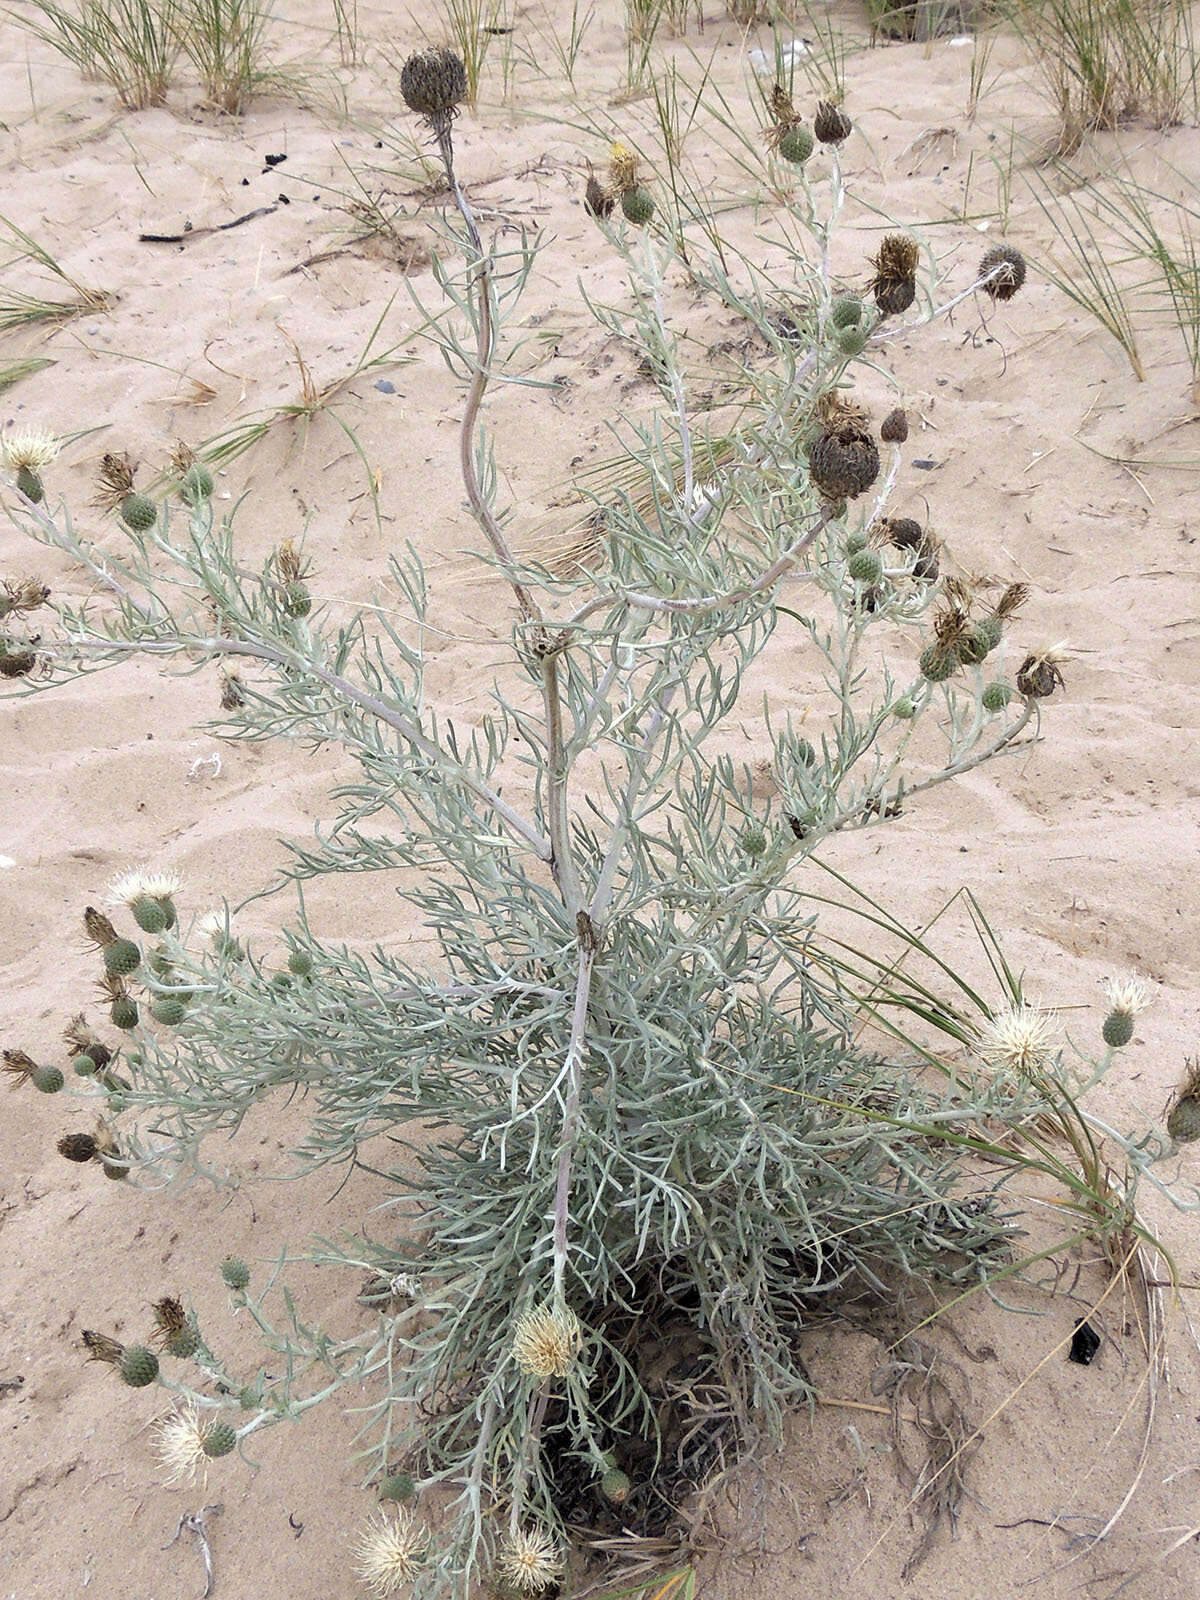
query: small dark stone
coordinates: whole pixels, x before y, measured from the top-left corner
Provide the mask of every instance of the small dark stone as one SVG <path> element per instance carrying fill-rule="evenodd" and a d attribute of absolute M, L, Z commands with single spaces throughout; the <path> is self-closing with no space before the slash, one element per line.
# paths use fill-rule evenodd
<path fill-rule="evenodd" d="M 374 387 L 380 392 L 387 394 L 395 394 L 396 390 L 394 385 L 390 380 L 384 379 L 376 380 Z"/>
<path fill-rule="evenodd" d="M 1102 1342 L 1100 1337 L 1085 1319 L 1079 1319 L 1076 1323 L 1069 1353 L 1069 1360 L 1080 1365 L 1090 1365 L 1094 1359 Z"/>
<path fill-rule="evenodd" d="M 933 470 L 939 465 L 935 460 L 926 458 L 914 459 L 911 464 L 915 468 L 925 470 Z"/>
<path fill-rule="evenodd" d="M 263 158 L 267 168 L 272 168 L 277 166 L 287 160 L 287 154 L 267 154 Z"/>

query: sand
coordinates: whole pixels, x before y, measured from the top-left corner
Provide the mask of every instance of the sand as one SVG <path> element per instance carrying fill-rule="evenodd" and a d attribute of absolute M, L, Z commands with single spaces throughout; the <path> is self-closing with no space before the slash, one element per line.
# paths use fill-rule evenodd
<path fill-rule="evenodd" d="M 0 366 L 27 354 L 53 363 L 0 395 L 0 421 L 71 436 L 51 481 L 88 530 L 119 538 L 87 505 L 100 453 L 128 449 L 150 481 L 179 437 L 196 443 L 303 398 L 301 359 L 317 392 L 386 351 L 314 417 L 283 420 L 218 474 L 220 504 L 239 500 L 247 554 L 257 561 L 280 534 L 305 535 L 322 604 L 386 598 L 386 554 L 413 542 L 436 590 L 429 696 L 468 724 L 506 647 L 508 598 L 466 555 L 479 547 L 454 470 L 457 391 L 436 352 L 415 338 L 418 304 L 437 295 L 425 250 L 432 237 L 392 66 L 436 23 L 360 8 L 363 64 L 341 69 L 324 7 L 288 4 L 272 34 L 281 57 L 302 60 L 307 97 L 259 96 L 240 119 L 208 112 L 184 74 L 165 108 L 133 113 L 7 20 L 0 27 L 3 214 L 47 246 L 77 282 L 111 295 L 109 310 L 0 340 Z M 1125 1129 L 1157 1120 L 1198 1036 L 1195 711 L 1200 670 L 1195 491 L 1198 423 L 1179 332 L 1163 319 L 1143 335 L 1144 383 L 1093 321 L 1039 274 L 984 326 L 978 305 L 888 346 L 886 363 L 918 425 L 894 507 L 929 517 L 963 568 L 1032 584 L 1011 653 L 1069 640 L 1065 690 L 1046 705 L 1041 741 L 925 796 L 895 823 L 832 840 L 823 858 L 916 923 L 969 884 L 1041 1003 L 1059 1008 L 1089 1049 L 1099 1033 L 1103 978 L 1138 973 L 1157 995 L 1093 1107 Z M 54 1139 L 92 1124 L 87 1100 L 10 1095 L 0 1182 L 0 1595 L 14 1599 L 191 1600 L 205 1585 L 199 1542 L 179 1520 L 205 1507 L 218 1597 L 352 1596 L 351 1544 L 371 1505 L 348 1458 L 351 1425 L 336 1407 L 255 1438 L 252 1462 L 221 1462 L 205 1488 L 165 1487 L 148 1432 L 166 1397 L 123 1389 L 80 1354 L 83 1327 L 133 1337 L 158 1295 L 180 1293 L 231 1353 L 254 1349 L 216 1276 L 220 1256 L 241 1253 L 259 1274 L 314 1233 L 380 1229 L 378 1184 L 326 1175 L 279 1186 L 296 1120 L 265 1116 L 214 1158 L 263 1182 L 138 1190 L 61 1161 Z M 700 1561 L 701 1592 L 724 1597 L 1112 1595 L 1173 1600 L 1196 1593 L 1194 1526 L 1200 1447 L 1196 1361 L 1183 1312 L 1172 1311 L 1169 1378 L 1143 1455 L 1148 1378 L 1133 1305 L 1112 1294 L 1094 1315 L 1106 1338 L 1091 1367 L 1069 1364 L 1063 1342 L 1108 1281 L 1092 1261 L 1051 1294 L 1013 1293 L 1022 1316 L 975 1299 L 923 1334 L 962 1375 L 976 1441 L 956 1533 L 944 1525 L 909 1580 L 922 1524 L 890 1425 L 872 1386 L 889 1330 L 828 1330 L 813 1340 L 812 1371 L 830 1404 L 794 1421 L 785 1453 L 719 1517 L 735 1548 Z M 116 872 L 145 861 L 181 874 L 189 913 L 247 894 L 311 827 L 344 767 L 334 754 L 219 742 L 201 724 L 216 711 L 216 672 L 173 680 L 131 664 L 2 707 L 4 801 L 0 816 L 0 1039 L 50 1060 L 67 1017 L 95 1002 L 78 920 Z M 578 290 L 619 302 L 622 273 L 580 205 L 587 162 L 605 159 L 598 127 L 648 134 L 648 102 L 621 103 L 625 43 L 612 5 L 585 32 L 572 95 L 543 38 L 569 29 L 569 6 L 514 10 L 513 35 L 493 41 L 479 111 L 458 123 L 461 175 L 492 229 L 544 228 L 547 242 L 524 307 L 527 370 L 556 390 L 509 389 L 488 403 L 506 492 L 528 537 L 563 537 L 571 473 L 611 452 L 614 417 L 646 414 L 654 395 L 626 349 L 593 324 Z M 966 115 L 972 47 L 954 39 L 856 50 L 848 61 L 852 214 L 834 266 L 854 282 L 886 219 L 913 226 L 954 287 L 996 237 L 1044 255 L 1054 238 L 1028 187 L 1054 122 L 1021 47 L 1002 35 L 975 120 Z M 1090 139 L 1074 160 L 1089 175 L 1122 160 L 1143 184 L 1196 183 L 1200 159 L 1196 130 L 1131 127 Z M 711 13 L 702 32 L 654 48 L 694 82 L 702 60 L 735 106 L 745 104 L 746 51 L 770 42 Z M 356 878 L 316 897 L 314 924 L 332 941 L 397 926 L 388 888 Z M 306 1314 L 346 1331 L 362 1323 L 356 1281 L 300 1269 Z M 795 633 L 779 631 L 757 672 L 780 708 L 806 708 Z M 35 555 L 8 521 L 0 525 L 0 576 L 37 569 L 56 590 L 83 592 L 66 559 Z M 360 238 L 356 184 L 404 209 L 406 247 Z M 1195 1221 L 1153 1200 L 1147 1214 L 1193 1284 L 1198 1260 Z M 685 147 L 700 182 L 729 175 L 703 111 Z M 246 912 L 246 927 L 269 945 L 287 913 L 271 901 Z M 975 961 L 963 918 L 947 917 L 947 951 Z M 714 346 L 738 333 L 733 317 L 713 312 L 704 325 Z M 742 208 L 728 222 L 743 241 L 771 220 Z M 754 728 L 729 737 L 747 761 L 764 755 Z M 1078 1542 L 1102 1529 L 1137 1482 L 1118 1524 L 1094 1550 Z M 23 265 L 1 279 L 27 289 L 40 280 Z M 891 393 L 878 373 L 862 383 L 875 403 Z M 673 284 L 674 305 L 695 319 L 686 285 Z M 831 13 L 862 42 L 856 9 Z M 184 243 L 143 243 L 140 233 L 185 234 Z"/>

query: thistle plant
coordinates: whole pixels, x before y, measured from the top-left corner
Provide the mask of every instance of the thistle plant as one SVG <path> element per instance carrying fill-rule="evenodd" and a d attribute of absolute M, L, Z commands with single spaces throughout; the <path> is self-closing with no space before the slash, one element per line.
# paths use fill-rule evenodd
<path fill-rule="evenodd" d="M 338 744 L 359 763 L 331 824 L 292 850 L 286 875 L 298 895 L 273 951 L 242 933 L 227 910 L 199 920 L 182 884 L 159 874 L 125 876 L 84 919 L 121 1047 L 99 1059 L 85 1018 L 71 1024 L 80 1090 L 103 1102 L 105 1135 L 59 1148 L 147 1183 L 207 1167 L 208 1136 L 233 1131 L 262 1100 L 301 1091 L 308 1116 L 298 1166 L 359 1165 L 376 1172 L 394 1221 L 371 1243 L 322 1244 L 317 1259 L 366 1275 L 367 1332 L 341 1341 L 306 1323 L 279 1278 L 229 1258 L 219 1268 L 234 1304 L 262 1335 L 271 1376 L 233 1371 L 173 1295 L 156 1303 L 153 1351 L 100 1344 L 127 1383 L 167 1382 L 184 1401 L 158 1442 L 173 1477 L 227 1457 L 260 1428 L 298 1419 L 349 1384 L 373 1383 L 359 1438 L 365 1480 L 405 1508 L 376 1511 L 357 1548 L 357 1573 L 374 1592 L 539 1594 L 562 1577 L 577 1528 L 663 1530 L 674 1501 L 766 1436 L 813 1393 L 801 1350 L 807 1320 L 847 1291 L 893 1295 L 916 1283 L 970 1289 L 1016 1268 L 1006 1177 L 1031 1168 L 1065 1183 L 1080 1231 L 1128 1228 L 1134 1186 L 1169 1142 L 1104 1132 L 1129 1176 L 1101 1197 L 1080 1166 L 1099 1146 L 1076 1101 L 1119 1046 L 1120 1027 L 1089 1074 L 1067 1072 L 1051 1026 L 1014 986 L 992 1007 L 968 990 L 958 1011 L 854 972 L 820 941 L 815 851 L 839 830 L 880 826 L 934 787 L 1030 741 L 1063 677 L 1058 656 L 1026 638 L 1016 675 L 1001 666 L 1025 593 L 943 576 L 945 553 L 929 527 L 890 513 L 909 430 L 900 406 L 879 423 L 854 393 L 855 364 L 971 296 L 989 311 L 1021 288 L 1023 257 L 1005 245 L 945 293 L 910 235 L 889 233 L 853 283 L 834 277 L 830 245 L 844 199 L 837 149 L 854 131 L 844 111 L 822 102 L 809 140 L 794 105 L 776 96 L 771 148 L 806 146 L 791 221 L 807 243 L 776 268 L 693 237 L 679 265 L 689 218 L 671 213 L 625 147 L 589 196 L 597 247 L 624 259 L 629 298 L 595 313 L 641 351 L 661 398 L 652 417 L 624 419 L 628 471 L 598 482 L 588 507 L 592 546 L 567 574 L 524 552 L 480 416 L 485 396 L 509 380 L 504 356 L 540 242 L 487 243 L 455 167 L 453 130 L 468 78 L 453 52 L 431 49 L 407 61 L 400 88 L 435 145 L 452 201 L 425 331 L 463 386 L 458 466 L 485 560 L 511 611 L 511 658 L 487 688 L 488 708 L 469 732 L 428 704 L 420 645 L 426 577 L 411 547 L 387 564 L 409 620 L 375 609 L 332 621 L 301 547 L 285 541 L 254 565 L 187 451 L 176 453 L 174 494 L 131 515 L 132 468 L 106 457 L 106 500 L 120 515 L 101 552 L 54 499 L 12 489 L 18 521 L 79 564 L 98 599 L 50 595 L 35 640 L 15 608 L 0 620 L 5 649 L 37 658 L 12 688 L 26 694 L 141 653 L 189 673 L 211 668 L 228 736 Z M 320 876 L 392 871 L 410 910 L 436 940 L 437 957 L 323 944 L 305 915 L 304 885 Z M 666 309 L 676 274 L 707 300 L 741 311 L 758 341 L 741 372 L 740 420 L 719 436 L 700 425 L 680 331 Z M 722 740 L 751 668 L 784 625 L 824 707 L 802 724 L 764 712 L 770 783 L 733 761 Z M 941 1026 L 944 1049 L 868 1050 L 860 1024 L 908 1008 Z M 1050 1121 L 1067 1130 L 1065 1151 L 1002 1137 Z M 37 1068 L 23 1054 L 9 1069 L 21 1088 Z"/>

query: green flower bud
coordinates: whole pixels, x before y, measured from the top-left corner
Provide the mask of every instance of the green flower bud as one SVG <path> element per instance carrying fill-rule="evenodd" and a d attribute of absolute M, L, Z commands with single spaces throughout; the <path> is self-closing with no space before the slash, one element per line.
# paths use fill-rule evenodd
<path fill-rule="evenodd" d="M 190 465 L 180 479 L 179 488 L 180 499 L 188 506 L 194 506 L 210 499 L 212 495 L 214 486 L 212 474 L 205 464 L 197 460 Z"/>
<path fill-rule="evenodd" d="M 125 995 L 121 995 L 113 1003 L 108 1014 L 112 1020 L 112 1026 L 125 1028 L 126 1035 L 138 1025 L 138 1002 Z"/>
<path fill-rule="evenodd" d="M 610 1503 L 620 1505 L 627 1501 L 632 1489 L 631 1481 L 626 1473 L 615 1467 L 606 1471 L 601 1480 L 601 1492 Z"/>
<path fill-rule="evenodd" d="M 71 1064 L 73 1070 L 76 1075 L 82 1077 L 93 1076 L 96 1072 L 97 1068 L 92 1056 L 86 1053 L 81 1053 L 73 1057 Z"/>
<path fill-rule="evenodd" d="M 985 686 L 982 696 L 982 703 L 985 710 L 993 714 L 1001 712 L 1007 707 L 1013 697 L 1014 691 L 1011 685 L 1002 681 L 996 681 Z"/>
<path fill-rule="evenodd" d="M 1200 1139 L 1200 1097 L 1187 1095 L 1180 1098 L 1168 1116 L 1167 1129 L 1172 1138 L 1179 1143 L 1190 1143 Z"/>
<path fill-rule="evenodd" d="M 1105 1019 L 1102 1029 L 1102 1037 L 1105 1044 L 1112 1048 L 1121 1048 L 1129 1044 L 1133 1036 L 1134 1028 L 1133 1017 L 1128 1011 L 1114 1010 Z"/>
<path fill-rule="evenodd" d="M 62 1072 L 57 1066 L 49 1065 L 44 1065 L 36 1068 L 30 1077 L 35 1088 L 46 1094 L 58 1093 L 64 1086 L 64 1076 Z"/>
<path fill-rule="evenodd" d="M 144 932 L 153 935 L 161 934 L 168 925 L 166 915 L 161 902 L 143 894 L 132 901 L 129 908 L 135 921 Z"/>
<path fill-rule="evenodd" d="M 174 996 L 162 996 L 151 1005 L 151 1015 L 158 1022 L 169 1027 L 177 1027 L 184 1021 L 186 1014 L 186 1007 L 180 999 Z"/>
<path fill-rule="evenodd" d="M 171 1336 L 166 1345 L 167 1353 L 178 1359 L 190 1359 L 200 1347 L 200 1339 L 197 1329 L 189 1324 Z"/>
<path fill-rule="evenodd" d="M 284 611 L 293 618 L 302 618 L 308 615 L 312 606 L 311 594 L 305 585 L 295 580 L 285 586 L 282 602 Z"/>
<path fill-rule="evenodd" d="M 869 331 L 861 327 L 848 327 L 837 330 L 836 341 L 839 349 L 844 355 L 853 357 L 862 352 L 869 340 Z"/>
<path fill-rule="evenodd" d="M 863 304 L 857 297 L 845 296 L 834 302 L 831 312 L 831 322 L 836 329 L 843 329 L 856 326 L 863 320 Z"/>
<path fill-rule="evenodd" d="M 926 647 L 919 659 L 919 671 L 930 682 L 943 682 L 955 673 L 959 666 L 958 658 L 952 650 L 944 650 L 935 643 Z"/>
<path fill-rule="evenodd" d="M 235 1257 L 227 1257 L 220 1264 L 220 1273 L 224 1282 L 232 1291 L 245 1291 L 250 1281 L 250 1271 L 244 1261 Z"/>
<path fill-rule="evenodd" d="M 757 860 L 763 855 L 767 847 L 767 841 L 766 836 L 762 829 L 756 825 L 750 825 L 744 829 L 739 838 L 740 847 L 751 860 Z"/>
<path fill-rule="evenodd" d="M 892 713 L 896 718 L 903 720 L 910 720 L 916 714 L 916 704 L 910 697 L 904 697 L 893 706 Z"/>
<path fill-rule="evenodd" d="M 879 552 L 867 546 L 852 555 L 847 565 L 847 572 L 854 581 L 868 584 L 877 582 L 883 575 L 883 564 Z"/>
<path fill-rule="evenodd" d="M 159 1374 L 159 1362 L 154 1353 L 145 1347 L 131 1346 L 124 1350 L 119 1363 L 119 1371 L 122 1381 L 130 1387 L 138 1388 L 147 1386 L 155 1382 Z"/>
<path fill-rule="evenodd" d="M 632 224 L 639 226 L 647 224 L 654 214 L 655 204 L 652 196 L 644 186 L 639 184 L 621 193 L 621 206 L 626 219 Z"/>
<path fill-rule="evenodd" d="M 413 1477 L 408 1473 L 397 1473 L 384 1476 L 379 1487 L 380 1499 L 402 1503 L 410 1501 L 415 1497 L 416 1491 Z"/>
<path fill-rule="evenodd" d="M 237 1442 L 236 1430 L 227 1422 L 214 1422 L 204 1429 L 202 1449 L 206 1457 L 216 1459 L 228 1455 L 235 1449 Z"/>
<path fill-rule="evenodd" d="M 22 466 L 17 469 L 16 484 L 21 493 L 25 495 L 27 499 L 36 504 L 41 503 L 44 497 L 44 488 L 42 480 L 38 472 L 28 466 Z"/>
<path fill-rule="evenodd" d="M 795 124 L 786 131 L 779 140 L 777 147 L 778 155 L 784 160 L 794 165 L 802 165 L 811 157 L 814 147 L 814 138 L 808 128 L 801 124 Z"/>
<path fill-rule="evenodd" d="M 130 530 L 136 533 L 145 533 L 156 525 L 158 518 L 157 507 L 149 497 L 139 492 L 135 491 L 126 495 L 119 505 L 119 517 Z"/>
<path fill-rule="evenodd" d="M 288 956 L 288 968 L 293 975 L 303 978 L 311 976 L 314 964 L 312 957 L 307 950 L 293 949 Z"/>
<path fill-rule="evenodd" d="M 135 972 L 141 963 L 141 953 L 138 945 L 131 940 L 118 937 L 103 947 L 103 960 L 106 972 L 114 976 L 128 976 Z"/>

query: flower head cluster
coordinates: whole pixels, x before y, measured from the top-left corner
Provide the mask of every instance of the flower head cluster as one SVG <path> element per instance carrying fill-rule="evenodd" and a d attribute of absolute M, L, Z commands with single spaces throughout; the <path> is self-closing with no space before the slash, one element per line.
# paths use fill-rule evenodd
<path fill-rule="evenodd" d="M 987 1064 L 999 1070 L 1012 1070 L 1024 1076 L 1030 1076 L 1045 1070 L 1052 1064 L 1056 1053 L 1058 1020 L 1056 1014 L 1023 1003 L 1000 1009 L 980 1027 L 974 1048 Z"/>
<path fill-rule="evenodd" d="M 391 1516 L 380 1510 L 372 1518 L 359 1540 L 356 1551 L 355 1568 L 358 1574 L 377 1596 L 384 1597 L 395 1594 L 415 1577 L 426 1555 L 429 1537 L 406 1512 Z"/>
<path fill-rule="evenodd" d="M 512 1354 L 521 1371 L 528 1376 L 542 1379 L 553 1376 L 563 1376 L 569 1371 L 580 1349 L 581 1331 L 578 1319 L 568 1308 L 543 1305 L 524 1315 L 517 1322 L 512 1339 Z"/>

